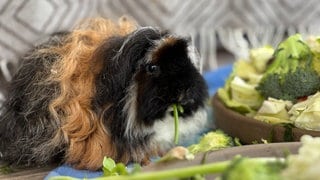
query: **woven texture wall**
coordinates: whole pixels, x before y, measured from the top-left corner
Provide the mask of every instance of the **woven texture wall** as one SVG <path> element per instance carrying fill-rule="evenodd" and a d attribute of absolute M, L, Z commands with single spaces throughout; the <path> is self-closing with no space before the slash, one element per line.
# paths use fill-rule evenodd
<path fill-rule="evenodd" d="M 216 60 L 216 50 L 218 46 L 224 47 L 229 51 L 234 54 L 236 58 L 242 57 L 246 57 L 248 48 L 269 44 L 274 46 L 286 36 L 298 32 L 305 34 L 318 34 L 320 19 L 320 4 L 318 0 L 196 0 L 85 0 L 0 0 L 0 91 L 5 90 L 5 84 L 10 80 L 21 55 L 33 46 L 42 38 L 51 33 L 72 28 L 73 25 L 83 18 L 100 16 L 110 18 L 115 20 L 124 15 L 128 15 L 134 18 L 141 26 L 156 26 L 161 28 L 168 29 L 178 34 L 191 36 L 202 57 L 204 70 L 214 69 L 220 64 L 224 64 L 221 59 Z M 0 101 L 4 99 L 4 95 L 0 93 Z"/>

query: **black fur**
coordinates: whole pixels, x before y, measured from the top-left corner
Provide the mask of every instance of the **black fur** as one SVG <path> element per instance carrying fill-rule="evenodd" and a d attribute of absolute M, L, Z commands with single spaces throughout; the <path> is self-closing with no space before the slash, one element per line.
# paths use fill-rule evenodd
<path fill-rule="evenodd" d="M 8 91 L 9 92 L 6 101 L 1 109 L 0 126 L 0 158 L 14 164 L 19 164 L 30 165 L 34 163 L 41 164 L 38 160 L 43 161 L 43 159 L 48 162 L 55 162 L 62 159 L 63 147 L 57 147 L 55 151 L 47 150 L 48 157 L 35 157 L 34 153 L 32 152 L 33 148 L 40 146 L 44 142 L 48 140 L 59 126 L 58 124 L 51 120 L 51 116 L 48 111 L 48 103 L 57 95 L 59 87 L 57 83 L 46 84 L 42 83 L 50 74 L 51 66 L 59 57 L 54 54 L 43 54 L 43 56 L 35 56 L 35 53 L 39 50 L 47 47 L 59 45 L 65 34 L 54 34 L 46 43 L 36 47 L 22 58 L 20 67 L 18 71 L 14 76 Z"/>

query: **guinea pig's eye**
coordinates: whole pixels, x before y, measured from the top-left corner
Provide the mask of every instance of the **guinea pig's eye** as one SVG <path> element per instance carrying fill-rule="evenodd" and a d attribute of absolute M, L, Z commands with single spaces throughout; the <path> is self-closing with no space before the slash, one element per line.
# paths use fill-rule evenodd
<path fill-rule="evenodd" d="M 151 64 L 147 64 L 145 67 L 146 72 L 150 74 L 156 74 L 156 75 L 160 73 L 160 67 L 157 65 Z"/>

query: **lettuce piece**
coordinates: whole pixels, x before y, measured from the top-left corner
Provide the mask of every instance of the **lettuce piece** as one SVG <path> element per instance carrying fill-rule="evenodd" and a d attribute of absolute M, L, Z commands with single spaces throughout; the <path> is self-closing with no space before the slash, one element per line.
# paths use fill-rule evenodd
<path fill-rule="evenodd" d="M 232 72 L 226 82 L 224 87 L 218 89 L 217 93 L 219 97 L 226 106 L 231 109 L 242 114 L 254 114 L 255 110 L 260 106 L 263 100 L 262 96 L 258 92 L 255 88 L 259 80 L 260 82 L 260 77 L 255 70 L 252 65 L 244 61 L 239 61 L 234 64 Z"/>
<path fill-rule="evenodd" d="M 314 58 L 312 62 L 312 66 L 313 66 L 315 71 L 319 74 L 320 74 L 320 36 L 314 37 L 316 36 L 310 36 L 306 41 L 306 42 L 310 48 L 310 49 L 312 52 L 314 56 L 312 57 Z"/>
<path fill-rule="evenodd" d="M 229 108 L 233 110 L 242 114 L 251 113 L 255 112 L 254 111 L 252 108 L 247 105 L 233 100 L 226 89 L 222 88 L 219 88 L 217 92 L 218 95 L 221 101 Z"/>
<path fill-rule="evenodd" d="M 254 85 L 252 85 L 246 82 L 242 79 L 237 76 L 235 76 L 233 80 L 232 80 L 230 84 L 231 94 L 233 100 L 240 103 L 245 104 L 254 109 L 255 109 L 259 108 L 263 100 L 263 98 L 255 88 L 257 87 Z"/>
<path fill-rule="evenodd" d="M 256 69 L 250 61 L 242 60 L 237 60 L 239 61 L 235 62 L 233 71 L 235 76 L 239 77 L 244 80 L 248 83 L 253 85 L 258 84 L 260 80 L 262 77 L 262 75 L 258 73 Z"/>
<path fill-rule="evenodd" d="M 201 138 L 198 144 L 194 144 L 188 147 L 188 150 L 193 154 L 195 154 L 201 152 L 207 152 L 209 151 L 222 149 L 224 148 L 233 146 L 233 139 L 222 131 L 220 130 L 215 130 L 217 131 L 213 131 L 206 134 L 202 137 Z"/>
<path fill-rule="evenodd" d="M 234 65 L 232 72 L 226 81 L 226 82 L 223 88 L 219 88 L 217 91 L 217 94 L 221 101 L 229 108 L 233 110 L 242 114 L 251 113 L 255 112 L 254 111 L 252 108 L 247 105 L 233 100 L 231 94 L 231 88 L 230 86 L 231 82 L 234 78 L 236 73 L 236 69 Z"/>
<path fill-rule="evenodd" d="M 320 131 L 320 92 L 317 92 L 317 93 L 308 97 L 307 100 L 300 102 L 296 103 L 290 110 L 289 113 L 291 116 L 290 120 L 294 123 L 295 126 L 303 129 Z"/>
<path fill-rule="evenodd" d="M 261 105 L 264 99 L 261 95 L 256 89 L 262 77 L 268 62 L 271 59 L 274 52 L 273 48 L 269 46 L 264 47 L 250 50 L 250 59 L 245 60 L 241 59 L 235 62 L 233 66 L 233 70 L 231 74 L 227 80 L 224 87 L 217 90 L 217 92 L 219 97 L 224 103 L 227 107 L 233 110 L 245 115 L 250 116 L 254 115 L 256 111 Z"/>
<path fill-rule="evenodd" d="M 290 123 L 290 117 L 288 111 L 292 106 L 292 102 L 291 101 L 277 100 L 279 99 L 269 98 L 263 102 L 261 107 L 260 108 L 257 112 L 257 114 L 253 117 L 256 119 L 265 122 L 273 124 L 282 123 Z"/>
<path fill-rule="evenodd" d="M 250 51 L 250 60 L 251 60 L 253 65 L 258 73 L 263 73 L 266 69 L 267 65 L 269 61 L 273 56 L 274 52 L 274 48 L 270 46 L 264 46 L 264 47 L 252 49 Z"/>

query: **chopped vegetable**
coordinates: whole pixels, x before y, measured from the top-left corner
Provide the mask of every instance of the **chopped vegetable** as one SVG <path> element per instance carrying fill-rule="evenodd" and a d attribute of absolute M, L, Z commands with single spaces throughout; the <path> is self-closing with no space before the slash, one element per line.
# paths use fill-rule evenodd
<path fill-rule="evenodd" d="M 255 116 L 253 117 L 256 119 L 265 122 L 273 124 L 284 123 L 289 123 L 291 122 L 289 118 L 290 118 L 288 111 L 292 106 L 292 102 L 291 101 L 277 100 L 279 99 L 269 98 L 266 100 L 265 100 Z"/>
<path fill-rule="evenodd" d="M 240 157 L 236 157 L 231 164 L 223 173 L 221 176 L 221 180 L 280 180 L 281 178 L 280 172 L 285 168 L 285 166 L 284 162 L 276 159 L 262 159 L 264 158 L 258 159 Z"/>
<path fill-rule="evenodd" d="M 290 109 L 289 113 L 291 116 L 290 120 L 294 123 L 295 126 L 301 128 L 311 130 L 315 130 L 320 131 L 320 92 L 319 92 L 314 95 L 308 96 L 307 100 L 297 103 Z"/>
<path fill-rule="evenodd" d="M 240 60 L 235 62 L 233 66 L 233 70 L 231 74 L 227 80 L 223 88 L 219 88 L 217 93 L 219 97 L 226 106 L 242 114 L 251 114 L 255 112 L 260 106 L 264 98 L 260 94 L 256 89 L 256 87 L 260 81 L 262 77 L 261 73 L 264 69 L 268 60 L 266 59 L 270 59 L 272 55 L 270 55 L 273 50 L 272 48 L 264 47 L 265 48 L 254 49 L 250 50 L 251 59 L 247 60 Z M 263 60 L 259 61 L 259 55 Z"/>
<path fill-rule="evenodd" d="M 230 136 L 226 135 L 225 133 L 220 130 L 216 130 L 208 133 L 201 138 L 198 144 L 195 144 L 188 147 L 189 151 L 194 154 L 201 152 L 206 152 L 214 150 L 222 149 L 228 147 L 230 147 L 234 145 L 233 140 Z"/>
<path fill-rule="evenodd" d="M 253 109 L 247 105 L 233 100 L 229 92 L 228 93 L 229 88 L 219 88 L 217 92 L 219 97 L 225 105 L 231 109 L 232 109 L 242 114 L 251 113 L 253 112 Z M 230 87 L 229 85 L 228 87 Z"/>
<path fill-rule="evenodd" d="M 303 137 L 302 135 L 301 141 L 303 145 L 302 146 L 299 150 L 299 154 L 297 154 L 289 155 L 287 159 L 287 168 L 282 172 L 282 176 L 284 180 L 304 180 L 319 179 L 320 175 L 320 137 L 312 137 L 308 135 L 304 135 Z"/>
<path fill-rule="evenodd" d="M 231 82 L 230 85 L 231 91 L 231 95 L 234 101 L 238 102 L 242 104 L 245 104 L 254 109 L 259 108 L 263 100 L 263 99 L 259 93 L 255 88 L 256 88 L 256 86 L 248 83 L 246 82 L 242 79 L 237 76 L 235 76 Z"/>
<path fill-rule="evenodd" d="M 118 163 L 116 164 L 114 160 L 110 158 L 104 157 L 103 162 L 103 166 L 102 168 L 104 176 L 112 176 L 127 175 L 129 174 L 127 170 L 125 165 L 122 163 Z"/>
<path fill-rule="evenodd" d="M 320 76 L 316 70 L 315 71 L 314 61 L 319 61 L 317 58 L 313 58 L 313 54 L 309 47 L 302 39 L 300 33 L 295 35 L 291 36 L 286 40 L 280 43 L 274 55 L 274 60 L 270 66 L 268 67 L 261 80 L 257 88 L 258 91 L 266 98 L 271 97 L 284 100 L 288 100 L 295 101 L 299 98 L 313 94 L 320 89 Z"/>
<path fill-rule="evenodd" d="M 264 47 L 252 49 L 250 51 L 250 58 L 255 68 L 258 73 L 262 73 L 266 70 L 268 62 L 270 61 L 274 53 L 274 51 L 273 47 L 269 46 L 264 46 Z"/>
<path fill-rule="evenodd" d="M 254 85 L 248 85 L 245 83 L 240 83 L 241 80 L 237 81 L 238 80 L 233 80 L 236 78 L 235 71 L 233 71 L 229 78 L 227 80 L 224 87 L 223 88 L 219 88 L 217 93 L 219 97 L 226 106 L 242 114 L 249 114 L 254 112 L 254 110 L 252 106 L 257 107 L 259 102 L 261 103 L 263 99 L 261 95 L 256 93 L 257 92 L 253 86 Z M 247 97 L 250 93 L 246 93 L 247 89 L 251 89 L 249 91 L 255 95 L 250 96 L 250 98 Z M 246 101 L 245 97 L 249 98 Z M 240 89 L 237 88 L 239 87 Z"/>

